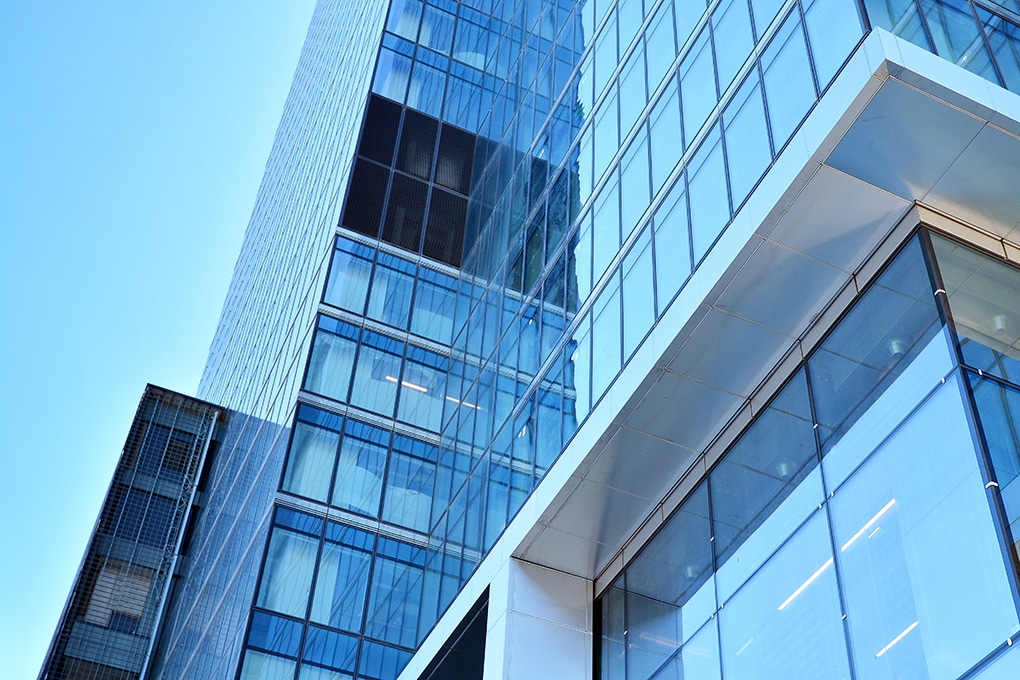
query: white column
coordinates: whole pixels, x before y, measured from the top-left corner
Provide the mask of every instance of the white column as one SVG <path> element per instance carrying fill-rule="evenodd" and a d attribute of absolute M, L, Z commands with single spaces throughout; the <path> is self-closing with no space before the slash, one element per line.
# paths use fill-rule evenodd
<path fill-rule="evenodd" d="M 502 567 L 490 585 L 484 671 L 484 680 L 590 680 L 592 671 L 592 632 L 593 586 L 592 581 L 511 558 Z"/>

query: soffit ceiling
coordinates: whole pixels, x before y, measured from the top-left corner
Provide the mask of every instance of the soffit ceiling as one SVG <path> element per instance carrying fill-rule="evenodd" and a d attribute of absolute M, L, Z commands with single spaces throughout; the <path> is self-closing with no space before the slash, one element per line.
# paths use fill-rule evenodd
<path fill-rule="evenodd" d="M 601 433 L 601 437 L 538 518 L 538 522 L 513 554 L 517 557 L 588 578 L 596 578 L 623 549 L 628 539 L 657 512 L 666 496 L 737 413 L 748 419 L 756 404 L 748 399 L 786 355 L 800 352 L 798 341 L 842 289 L 851 283 L 863 264 L 918 200 L 1015 242 L 1020 241 L 1020 139 L 988 121 L 1000 115 L 975 102 L 949 102 L 902 80 L 888 76 L 828 153 L 806 163 L 790 186 L 661 353 L 653 368 L 633 381 L 639 386 Z M 591 418 L 585 427 L 599 426 Z"/>

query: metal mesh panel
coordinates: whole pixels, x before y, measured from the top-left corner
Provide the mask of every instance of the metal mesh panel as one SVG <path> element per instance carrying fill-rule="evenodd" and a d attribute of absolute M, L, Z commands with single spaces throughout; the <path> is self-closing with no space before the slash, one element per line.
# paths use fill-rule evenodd
<path fill-rule="evenodd" d="M 351 178 L 347 201 L 341 223 L 345 227 L 369 236 L 377 237 L 384 204 L 389 174 L 388 170 L 358 157 L 355 163 Z"/>
<path fill-rule="evenodd" d="M 388 166 L 392 165 L 394 152 L 396 145 L 402 107 L 394 102 L 372 95 L 367 108 L 364 126 L 357 151 L 358 155 L 368 158 Z"/>
<path fill-rule="evenodd" d="M 141 401 L 88 548 L 39 677 L 45 680 L 134 680 L 145 670 L 153 634 L 159 619 L 177 554 L 181 530 L 192 500 L 198 471 L 220 408 L 149 385 Z"/>
<path fill-rule="evenodd" d="M 476 136 L 449 125 L 443 125 L 436 164 L 435 182 L 464 195 L 469 194 Z"/>
<path fill-rule="evenodd" d="M 383 231 L 383 240 L 413 252 L 418 252 L 424 220 L 428 187 L 423 182 L 395 173 Z"/>
<path fill-rule="evenodd" d="M 426 180 L 431 177 L 432 164 L 439 121 L 407 108 L 405 114 L 398 155 L 397 168 Z"/>
<path fill-rule="evenodd" d="M 439 189 L 433 189 L 429 212 L 429 219 L 424 242 L 423 254 L 431 258 L 459 267 L 460 263 L 467 209 L 467 200 L 463 198 Z"/>

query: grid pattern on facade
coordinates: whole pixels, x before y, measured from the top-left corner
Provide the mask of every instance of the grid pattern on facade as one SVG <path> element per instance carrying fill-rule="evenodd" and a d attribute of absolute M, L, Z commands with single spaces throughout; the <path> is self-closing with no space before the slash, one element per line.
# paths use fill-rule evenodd
<path fill-rule="evenodd" d="M 146 666 L 181 543 L 185 520 L 191 504 L 203 460 L 207 453 L 221 408 L 149 385 L 142 398 L 95 529 L 40 676 L 40 680 L 128 680 L 139 678 Z"/>

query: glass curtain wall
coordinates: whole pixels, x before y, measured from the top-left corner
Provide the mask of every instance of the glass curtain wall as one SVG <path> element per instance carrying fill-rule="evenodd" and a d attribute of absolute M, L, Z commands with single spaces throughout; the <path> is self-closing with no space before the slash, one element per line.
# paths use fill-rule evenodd
<path fill-rule="evenodd" d="M 1011 382 L 1019 355 L 1016 292 L 1020 287 L 1020 271 L 951 240 L 922 232 L 905 246 L 611 586 L 596 601 L 600 628 L 597 676 L 603 680 L 662 678 L 773 678 L 810 677 L 905 678 L 1011 677 L 1019 660 L 1010 648 L 1018 632 L 1017 561 L 1012 535 L 1017 512 L 1013 485 L 1020 460 L 1017 433 L 1020 387 Z"/>

